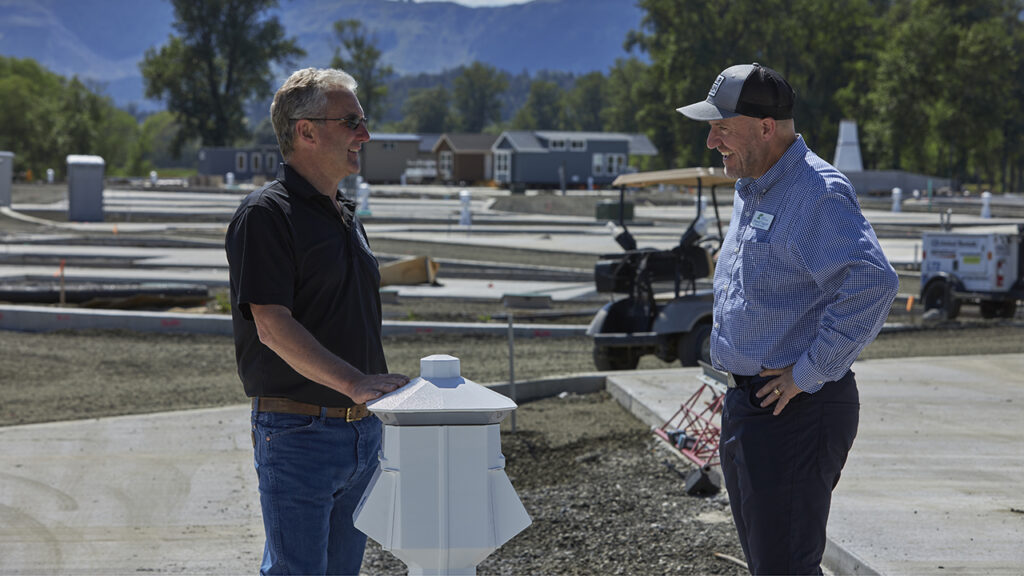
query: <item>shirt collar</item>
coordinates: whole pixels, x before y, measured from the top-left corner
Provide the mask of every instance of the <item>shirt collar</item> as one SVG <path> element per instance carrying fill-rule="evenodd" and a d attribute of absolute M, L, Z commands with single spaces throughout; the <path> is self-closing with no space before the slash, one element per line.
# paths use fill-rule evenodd
<path fill-rule="evenodd" d="M 801 159 L 806 156 L 808 149 L 801 135 L 797 134 L 796 139 L 777 162 L 759 178 L 742 178 L 736 181 L 736 190 L 744 201 L 752 197 L 765 193 L 780 180 L 785 173 Z"/>
<path fill-rule="evenodd" d="M 289 193 L 307 199 L 311 199 L 321 195 L 301 174 L 292 167 L 286 163 L 281 163 L 278 168 L 276 179 L 284 183 Z"/>
<path fill-rule="evenodd" d="M 281 163 L 278 168 L 276 179 L 284 183 L 288 193 L 306 199 L 316 201 L 321 197 L 327 198 L 317 190 L 297 171 L 286 163 Z M 342 209 L 342 219 L 347 227 L 354 218 L 356 207 L 356 201 L 343 195 L 340 191 L 336 191 L 335 198 L 339 203 Z"/>

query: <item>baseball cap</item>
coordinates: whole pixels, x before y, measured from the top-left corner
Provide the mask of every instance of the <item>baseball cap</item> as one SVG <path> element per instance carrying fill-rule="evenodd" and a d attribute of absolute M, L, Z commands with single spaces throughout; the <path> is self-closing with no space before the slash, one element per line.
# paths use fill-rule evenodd
<path fill-rule="evenodd" d="M 786 80 L 776 71 L 756 63 L 735 65 L 723 71 L 716 79 L 704 101 L 691 104 L 677 109 L 682 114 L 694 120 L 706 121 L 729 118 L 742 115 L 758 118 L 770 117 L 779 120 L 793 118 L 792 111 L 795 98 L 795 92 Z"/>

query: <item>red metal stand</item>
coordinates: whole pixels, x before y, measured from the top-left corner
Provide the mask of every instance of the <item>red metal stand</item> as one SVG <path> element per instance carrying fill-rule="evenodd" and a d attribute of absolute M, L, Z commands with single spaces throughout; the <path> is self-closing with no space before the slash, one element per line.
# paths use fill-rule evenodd
<path fill-rule="evenodd" d="M 677 450 L 700 469 L 707 470 L 719 464 L 718 450 L 721 432 L 721 411 L 728 380 L 727 375 L 701 362 L 704 372 L 697 377 L 701 385 L 681 406 L 673 416 L 654 432 L 657 436 Z"/>

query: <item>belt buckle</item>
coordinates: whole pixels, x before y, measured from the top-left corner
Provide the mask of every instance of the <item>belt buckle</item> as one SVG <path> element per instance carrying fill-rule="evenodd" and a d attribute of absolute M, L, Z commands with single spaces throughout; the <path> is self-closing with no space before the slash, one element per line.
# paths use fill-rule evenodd
<path fill-rule="evenodd" d="M 365 405 L 360 404 L 349 408 L 346 411 L 346 422 L 353 422 L 358 421 L 366 417 L 369 412 Z"/>
<path fill-rule="evenodd" d="M 738 386 L 733 374 L 734 373 L 728 372 L 727 373 L 727 380 L 728 380 L 727 384 L 728 388 L 737 388 Z"/>

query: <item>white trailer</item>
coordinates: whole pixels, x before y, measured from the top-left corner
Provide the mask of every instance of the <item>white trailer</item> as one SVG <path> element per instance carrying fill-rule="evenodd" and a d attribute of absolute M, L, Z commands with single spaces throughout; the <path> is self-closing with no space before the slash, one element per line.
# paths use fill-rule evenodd
<path fill-rule="evenodd" d="M 943 232 L 925 233 L 922 238 L 921 297 L 925 309 L 943 309 L 949 319 L 957 317 L 963 302 L 979 305 L 984 318 L 1013 317 L 1017 309 L 1017 301 L 1024 298 L 1024 253 L 1021 249 L 1023 229 L 1016 234 L 974 234 Z"/>

